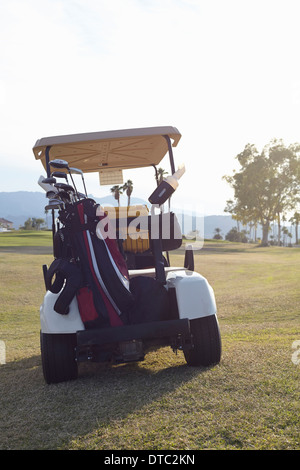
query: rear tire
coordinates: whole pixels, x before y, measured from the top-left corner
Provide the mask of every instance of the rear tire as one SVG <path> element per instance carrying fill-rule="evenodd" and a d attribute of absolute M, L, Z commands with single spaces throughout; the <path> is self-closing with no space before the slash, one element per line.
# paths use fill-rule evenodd
<path fill-rule="evenodd" d="M 78 376 L 78 370 L 77 363 L 75 359 L 76 334 L 53 334 L 41 333 L 40 338 L 42 363 L 43 373 L 45 380 L 48 384 L 61 382 L 76 379 Z"/>
<path fill-rule="evenodd" d="M 217 317 L 214 315 L 209 316 L 196 319 L 190 321 L 190 326 L 193 339 L 193 348 L 184 350 L 184 354 L 186 361 L 189 366 L 197 366 L 208 367 L 220 362 L 221 356 L 221 337 Z"/>

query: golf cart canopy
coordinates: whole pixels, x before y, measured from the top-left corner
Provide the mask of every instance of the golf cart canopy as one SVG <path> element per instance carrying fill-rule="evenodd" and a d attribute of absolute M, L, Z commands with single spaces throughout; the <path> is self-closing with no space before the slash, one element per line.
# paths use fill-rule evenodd
<path fill-rule="evenodd" d="M 42 138 L 38 140 L 33 148 L 33 151 L 36 159 L 41 161 L 47 172 L 49 160 L 58 159 L 66 160 L 70 166 L 79 168 L 85 173 L 107 170 L 139 168 L 158 164 L 169 150 L 171 167 L 174 171 L 174 165 L 172 151 L 172 146 L 175 147 L 179 142 L 181 135 L 175 127 L 167 126 L 162 127 L 153 127 L 89 133 L 76 134 Z"/>

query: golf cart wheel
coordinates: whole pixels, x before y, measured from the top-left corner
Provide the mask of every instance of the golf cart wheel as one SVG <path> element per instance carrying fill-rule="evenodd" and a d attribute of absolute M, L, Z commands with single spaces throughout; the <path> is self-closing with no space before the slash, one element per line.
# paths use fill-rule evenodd
<path fill-rule="evenodd" d="M 196 319 L 190 321 L 190 326 L 193 339 L 193 348 L 191 349 L 184 350 L 184 354 L 186 361 L 189 366 L 197 366 L 208 367 L 220 362 L 221 356 L 221 339 L 217 317 L 214 315 Z"/>
<path fill-rule="evenodd" d="M 78 376 L 78 370 L 77 363 L 75 359 L 76 335 L 74 334 L 53 334 L 41 333 L 41 349 L 42 365 L 45 381 L 49 384 L 72 380 L 76 379 Z"/>

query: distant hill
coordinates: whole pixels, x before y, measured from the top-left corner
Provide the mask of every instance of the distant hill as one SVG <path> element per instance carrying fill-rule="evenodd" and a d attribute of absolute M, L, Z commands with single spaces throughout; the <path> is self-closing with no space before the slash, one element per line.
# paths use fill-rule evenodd
<path fill-rule="evenodd" d="M 37 192 L 20 191 L 16 192 L 0 192 L 0 217 L 4 218 L 14 223 L 14 228 L 17 229 L 24 224 L 25 220 L 32 217 L 43 218 L 46 220 L 45 207 L 47 205 L 48 201 L 44 192 Z M 96 198 L 92 195 L 88 195 L 92 198 L 99 204 L 116 206 L 116 201 L 113 196 L 108 195 L 108 196 L 101 198 Z M 146 201 L 139 198 L 131 197 L 132 204 L 146 204 Z M 50 228 L 50 218 L 48 213 L 49 223 L 48 224 Z"/>
<path fill-rule="evenodd" d="M 0 219 L 1 217 L 13 222 L 15 230 L 24 224 L 25 220 L 31 217 L 42 218 L 47 219 L 49 229 L 51 224 L 51 215 L 46 216 L 44 209 L 48 201 L 44 192 L 37 192 L 19 191 L 17 192 L 0 192 Z M 193 216 L 187 214 L 183 215 L 175 209 L 173 209 L 176 213 L 180 224 L 184 234 L 188 234 L 192 229 L 199 229 L 202 236 L 204 228 L 204 238 L 213 238 L 215 228 L 221 228 L 221 234 L 224 238 L 227 233 L 237 223 L 228 215 L 210 215 L 203 218 L 199 215 Z M 94 198 L 91 194 L 90 196 L 104 206 L 109 205 L 116 206 L 116 201 L 112 195 L 101 198 Z M 146 204 L 149 208 L 149 203 L 143 199 L 132 197 L 131 204 Z M 124 197 L 120 204 L 126 204 L 128 198 Z"/>

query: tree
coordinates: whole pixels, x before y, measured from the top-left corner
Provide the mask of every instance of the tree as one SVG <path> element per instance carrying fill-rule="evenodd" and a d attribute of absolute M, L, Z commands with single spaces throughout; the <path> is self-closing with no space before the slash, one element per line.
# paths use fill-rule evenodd
<path fill-rule="evenodd" d="M 297 246 L 299 242 L 298 233 L 298 228 L 300 221 L 300 213 L 296 211 L 292 217 L 288 220 L 293 224 L 291 225 L 295 225 L 295 243 Z"/>
<path fill-rule="evenodd" d="M 215 234 L 213 238 L 214 239 L 220 240 L 224 238 L 221 235 L 221 229 L 219 228 L 215 228 L 214 230 Z"/>
<path fill-rule="evenodd" d="M 234 227 L 226 234 L 225 239 L 232 242 L 239 242 L 246 243 L 248 242 L 248 238 L 246 236 L 245 231 L 239 232 L 237 228 L 235 227 Z"/>
<path fill-rule="evenodd" d="M 118 202 L 118 206 L 120 206 L 120 195 L 122 194 L 123 190 L 122 186 L 116 185 L 111 188 L 111 192 L 113 193 L 114 197 L 117 201 Z"/>
<path fill-rule="evenodd" d="M 33 219 L 29 218 L 24 222 L 24 226 L 20 227 L 21 229 L 28 230 L 32 230 L 32 220 Z"/>
<path fill-rule="evenodd" d="M 128 208 L 130 205 L 130 199 L 133 189 L 133 182 L 131 180 L 127 180 L 123 186 L 122 190 L 126 191 L 126 194 L 128 198 L 128 204 L 127 202 Z"/>
<path fill-rule="evenodd" d="M 40 230 L 41 229 L 41 225 L 45 224 L 45 220 L 42 218 L 32 218 L 32 228 L 36 230 Z"/>
<path fill-rule="evenodd" d="M 283 141 L 274 139 L 259 153 L 254 145 L 247 144 L 244 150 L 236 157 L 241 167 L 240 172 L 234 172 L 233 176 L 224 176 L 225 180 L 231 185 L 234 190 L 234 200 L 227 201 L 226 211 L 232 214 L 233 218 L 242 222 L 244 225 L 250 222 L 255 223 L 260 223 L 263 231 L 262 244 L 264 246 L 268 245 L 268 235 L 271 222 L 276 219 L 280 222 L 280 216 L 290 209 L 295 205 L 300 184 L 299 169 L 299 164 L 300 144 L 295 144 L 285 148 Z"/>
<path fill-rule="evenodd" d="M 283 246 L 286 246 L 287 244 L 287 237 L 289 233 L 289 232 L 287 228 L 288 227 L 283 227 L 282 231 L 283 235 Z"/>
<path fill-rule="evenodd" d="M 45 212 L 46 217 L 46 221 L 45 221 L 47 229 L 48 227 L 48 216 L 49 210 L 45 208 L 44 212 Z"/>
<path fill-rule="evenodd" d="M 43 225 L 45 222 L 46 221 L 42 218 L 29 218 L 24 222 L 24 226 L 19 228 L 26 230 L 40 230 L 42 224 Z"/>
<path fill-rule="evenodd" d="M 163 181 L 164 175 L 168 174 L 167 173 L 167 171 L 166 171 L 162 168 L 160 166 L 160 169 L 159 167 L 157 171 L 158 175 L 158 182 L 159 184 Z"/>

